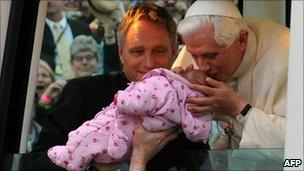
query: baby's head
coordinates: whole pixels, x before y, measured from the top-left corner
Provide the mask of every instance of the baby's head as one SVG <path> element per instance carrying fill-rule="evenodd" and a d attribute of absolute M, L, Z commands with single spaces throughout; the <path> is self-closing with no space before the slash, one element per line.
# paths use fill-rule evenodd
<path fill-rule="evenodd" d="M 207 76 L 202 70 L 186 70 L 181 72 L 178 74 L 187 80 L 191 83 L 196 84 L 205 85 L 205 81 Z"/>

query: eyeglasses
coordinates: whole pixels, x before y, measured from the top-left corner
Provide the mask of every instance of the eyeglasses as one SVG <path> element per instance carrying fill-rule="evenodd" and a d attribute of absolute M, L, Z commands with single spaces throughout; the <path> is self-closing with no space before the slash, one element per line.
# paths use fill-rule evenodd
<path fill-rule="evenodd" d="M 82 62 L 85 58 L 85 60 L 90 62 L 91 61 L 95 59 L 96 59 L 96 57 L 91 55 L 86 55 L 88 56 L 74 56 L 73 60 L 77 62 Z"/>

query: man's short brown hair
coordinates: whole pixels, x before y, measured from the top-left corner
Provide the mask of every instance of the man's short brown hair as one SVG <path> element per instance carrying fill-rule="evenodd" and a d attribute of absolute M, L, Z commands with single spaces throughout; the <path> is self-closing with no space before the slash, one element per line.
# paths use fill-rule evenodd
<path fill-rule="evenodd" d="M 146 20 L 156 22 L 164 25 L 167 30 L 170 41 L 173 48 L 177 43 L 177 27 L 175 22 L 171 16 L 167 11 L 165 8 L 157 6 L 157 5 L 149 3 L 150 4 L 145 4 L 133 7 L 128 10 L 120 23 L 117 31 L 118 41 L 119 46 L 122 46 L 125 42 L 125 37 L 127 33 L 129 28 L 135 21 L 142 20 Z"/>

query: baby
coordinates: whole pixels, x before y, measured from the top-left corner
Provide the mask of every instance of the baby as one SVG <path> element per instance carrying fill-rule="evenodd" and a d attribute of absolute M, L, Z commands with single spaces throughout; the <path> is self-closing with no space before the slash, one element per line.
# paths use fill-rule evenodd
<path fill-rule="evenodd" d="M 97 114 L 94 119 L 87 121 L 77 129 L 69 133 L 69 140 L 65 146 L 56 146 L 49 149 L 48 154 L 49 158 L 56 164 L 69 170 L 84 170 L 89 163 L 93 160 L 98 163 L 109 163 L 121 161 L 130 158 L 131 154 L 131 148 L 136 119 L 140 118 L 146 131 L 159 131 L 168 129 L 177 125 L 181 125 L 182 129 L 189 140 L 194 142 L 201 141 L 207 142 L 211 128 L 211 115 L 198 116 L 193 117 L 187 109 L 188 104 L 185 103 L 186 98 L 190 96 L 194 97 L 203 96 L 201 93 L 188 89 L 190 83 L 204 84 L 206 76 L 201 71 L 197 70 L 184 71 L 179 75 L 165 69 L 154 69 L 144 75 L 140 81 L 130 83 L 126 89 L 117 92 L 112 103 Z"/>

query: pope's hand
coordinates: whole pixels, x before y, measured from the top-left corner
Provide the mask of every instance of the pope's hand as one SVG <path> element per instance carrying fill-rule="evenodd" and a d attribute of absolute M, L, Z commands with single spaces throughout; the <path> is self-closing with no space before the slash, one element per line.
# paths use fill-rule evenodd
<path fill-rule="evenodd" d="M 227 85 L 221 82 L 219 82 L 207 76 L 206 81 L 206 82 L 208 86 L 193 84 L 190 85 L 190 89 L 198 91 L 207 96 L 203 97 L 189 97 L 186 102 L 190 103 L 192 104 L 188 106 L 188 110 L 194 115 L 201 114 L 206 114 L 211 113 L 216 115 L 217 114 L 224 114 L 232 116 L 230 117 L 235 117 L 246 105 L 247 104 L 240 96 L 240 95 Z"/>

